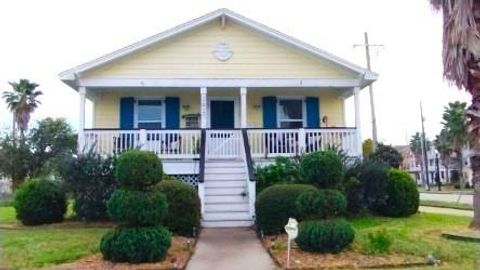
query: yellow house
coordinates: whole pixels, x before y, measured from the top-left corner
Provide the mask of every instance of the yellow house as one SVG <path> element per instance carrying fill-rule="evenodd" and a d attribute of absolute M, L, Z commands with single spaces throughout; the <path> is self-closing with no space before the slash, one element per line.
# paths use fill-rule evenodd
<path fill-rule="evenodd" d="M 79 150 L 93 148 L 102 154 L 113 154 L 133 147 L 156 152 L 164 162 L 166 172 L 198 186 L 202 203 L 203 225 L 208 226 L 234 226 L 251 224 L 254 214 L 253 204 L 255 197 L 252 164 L 266 162 L 276 156 L 294 157 L 302 153 L 321 150 L 330 145 L 340 147 L 352 155 L 361 155 L 359 102 L 359 91 L 377 79 L 377 74 L 226 9 L 220 9 L 188 22 L 61 73 L 60 79 L 80 93 L 79 134 Z M 355 127 L 345 127 L 344 99 L 354 96 L 355 110 Z M 85 129 L 85 102 L 87 98 L 93 102 L 93 129 Z"/>

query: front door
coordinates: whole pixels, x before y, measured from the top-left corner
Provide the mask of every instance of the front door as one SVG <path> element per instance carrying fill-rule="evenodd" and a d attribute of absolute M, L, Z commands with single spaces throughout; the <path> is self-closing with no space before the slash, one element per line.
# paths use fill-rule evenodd
<path fill-rule="evenodd" d="M 233 129 L 235 120 L 234 113 L 234 100 L 212 100 L 210 104 L 210 127 L 213 129 Z"/>

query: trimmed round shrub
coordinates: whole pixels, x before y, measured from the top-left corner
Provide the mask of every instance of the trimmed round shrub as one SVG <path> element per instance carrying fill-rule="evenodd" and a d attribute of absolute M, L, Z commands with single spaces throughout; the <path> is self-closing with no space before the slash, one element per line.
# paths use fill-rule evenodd
<path fill-rule="evenodd" d="M 104 259 L 116 262 L 127 262 L 131 263 L 150 262 L 155 262 L 164 259 L 171 244 L 171 233 L 161 226 L 141 227 L 124 227 L 120 226 L 113 231 L 109 232 L 103 236 L 100 245 L 100 250 L 104 257 Z"/>
<path fill-rule="evenodd" d="M 312 191 L 308 191 L 304 192 L 297 197 L 296 205 L 299 218 L 303 220 L 317 219 L 321 219 L 341 216 L 341 215 L 345 213 L 347 203 L 344 195 L 340 192 L 336 190 L 316 190 Z"/>
<path fill-rule="evenodd" d="M 314 191 L 317 189 L 311 185 L 297 184 L 279 184 L 267 188 L 258 195 L 255 205 L 256 211 L 256 215 L 257 229 L 261 231 L 266 235 L 279 233 L 284 231 L 284 227 L 287 223 L 289 218 L 292 217 L 298 218 L 298 214 L 296 208 L 296 201 L 299 195 L 306 191 Z"/>
<path fill-rule="evenodd" d="M 299 232 L 297 237 L 295 240 L 299 247 L 304 251 L 324 253 L 338 253 L 348 246 L 349 244 L 353 242 L 355 236 L 355 232 L 350 224 L 344 220 L 340 219 L 329 219 L 331 220 L 315 221 L 304 221 L 299 224 Z"/>
<path fill-rule="evenodd" d="M 303 176 L 303 180 L 320 188 L 334 188 L 339 186 L 344 176 L 344 169 L 342 161 L 339 155 L 333 151 L 321 151 L 312 153 L 306 155 L 301 159 L 300 166 L 301 175 Z"/>
<path fill-rule="evenodd" d="M 405 217 L 417 213 L 419 206 L 419 194 L 415 182 L 407 172 L 396 169 L 391 169 L 388 173 L 388 177 L 386 190 L 387 196 L 386 203 L 379 211 L 384 215 L 394 217 Z"/>
<path fill-rule="evenodd" d="M 119 155 L 119 156 L 116 162 L 116 170 L 115 174 L 117 179 L 122 187 L 130 187 L 134 189 L 145 189 L 157 183 L 161 180 L 163 172 L 161 162 L 155 153 L 151 152 L 136 150 L 130 150 Z"/>
<path fill-rule="evenodd" d="M 67 201 L 65 193 L 62 189 L 59 184 L 46 180 L 31 180 L 21 185 L 16 191 L 13 204 L 16 211 L 16 217 L 25 225 L 33 225 L 53 223 L 63 221 L 67 208 Z"/>
<path fill-rule="evenodd" d="M 108 212 L 111 218 L 116 221 L 130 225 L 138 225 L 145 226 L 158 224 L 163 221 L 167 213 L 168 206 L 166 196 L 158 191 L 142 191 L 121 189 L 117 189 L 107 202 Z"/>
<path fill-rule="evenodd" d="M 157 185 L 157 190 L 166 195 L 168 206 L 168 213 L 163 224 L 167 227 L 174 233 L 185 236 L 194 236 L 196 229 L 197 233 L 200 227 L 201 211 L 201 204 L 196 189 L 178 180 L 164 180 Z"/>

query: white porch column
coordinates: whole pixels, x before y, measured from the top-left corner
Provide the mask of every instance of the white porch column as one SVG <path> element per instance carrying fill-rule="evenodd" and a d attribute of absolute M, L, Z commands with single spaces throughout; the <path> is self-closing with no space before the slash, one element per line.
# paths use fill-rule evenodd
<path fill-rule="evenodd" d="M 362 147 L 361 126 L 360 105 L 360 87 L 355 87 L 354 90 L 354 97 L 355 117 L 356 137 L 357 142 L 356 143 L 358 157 L 362 155 Z"/>
<path fill-rule="evenodd" d="M 240 91 L 241 99 L 241 128 L 247 128 L 247 88 L 245 87 L 241 87 Z"/>
<path fill-rule="evenodd" d="M 200 99 L 200 103 L 201 123 L 201 127 L 202 129 L 207 128 L 207 88 L 205 87 L 201 87 L 200 92 L 201 97 Z"/>
<path fill-rule="evenodd" d="M 85 114 L 86 94 L 86 87 L 79 87 L 78 91 L 80 99 L 79 100 L 79 116 L 78 137 L 78 151 L 82 153 L 85 149 L 84 150 L 85 142 L 84 134 L 85 124 Z"/>

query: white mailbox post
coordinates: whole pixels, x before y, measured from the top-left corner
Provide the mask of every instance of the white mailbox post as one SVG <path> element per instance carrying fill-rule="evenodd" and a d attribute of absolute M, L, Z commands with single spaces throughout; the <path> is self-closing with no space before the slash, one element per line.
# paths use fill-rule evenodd
<path fill-rule="evenodd" d="M 285 227 L 285 230 L 288 236 L 287 253 L 287 260 L 286 267 L 288 270 L 290 263 L 290 254 L 291 244 L 291 240 L 294 240 L 298 235 L 298 223 L 296 219 L 294 218 L 289 218 L 288 222 Z"/>

